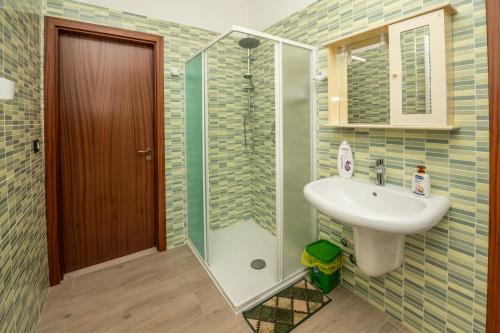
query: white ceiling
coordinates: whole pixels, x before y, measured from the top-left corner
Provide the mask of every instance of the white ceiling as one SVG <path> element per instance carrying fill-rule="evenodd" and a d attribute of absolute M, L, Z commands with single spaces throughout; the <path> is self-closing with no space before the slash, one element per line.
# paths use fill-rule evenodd
<path fill-rule="evenodd" d="M 312 3 L 317 0 L 80 0 L 84 2 L 96 5 L 158 18 L 222 33 L 230 30 L 231 26 L 237 25 L 258 30 L 263 30 L 268 27 Z"/>

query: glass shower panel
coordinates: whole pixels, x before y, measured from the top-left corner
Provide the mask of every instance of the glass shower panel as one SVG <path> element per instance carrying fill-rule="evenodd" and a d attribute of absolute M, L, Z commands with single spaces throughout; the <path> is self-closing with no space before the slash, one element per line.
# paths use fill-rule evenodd
<path fill-rule="evenodd" d="M 185 97 L 186 139 L 187 201 L 188 238 L 200 255 L 201 257 L 205 258 L 205 234 L 204 211 L 204 191 L 203 130 L 203 61 L 202 53 L 189 60 L 185 65 Z"/>
<path fill-rule="evenodd" d="M 252 141 L 252 148 L 250 156 L 251 219 L 262 228 L 276 236 L 276 183 L 275 112 L 275 41 L 261 39 L 261 44 L 250 52 L 253 60 L 250 65 L 250 72 L 252 76 L 254 90 L 249 92 L 250 102 L 247 114 L 251 117 L 250 123 L 253 130 Z"/>
<path fill-rule="evenodd" d="M 283 187 L 282 191 L 283 213 L 283 277 L 286 278 L 299 271 L 303 268 L 300 262 L 301 255 L 305 246 L 314 240 L 314 225 L 312 218 L 311 209 L 303 194 L 303 187 L 312 180 L 311 145 L 311 59 L 312 51 L 283 43 L 282 56 L 282 94 L 283 108 L 282 112 L 283 158 Z"/>
<path fill-rule="evenodd" d="M 277 257 L 275 168 L 275 42 L 243 33 L 232 33 L 211 45 L 206 51 L 206 88 L 207 100 L 206 123 L 208 190 L 208 216 L 207 239 L 210 245 L 209 266 L 211 272 L 235 307 L 243 307 L 248 300 L 263 292 L 277 282 L 278 261 Z"/>
<path fill-rule="evenodd" d="M 252 139 L 252 134 L 248 125 L 250 120 L 244 118 L 248 112 L 247 85 L 243 77 L 247 70 L 245 59 L 247 52 L 238 46 L 238 39 L 230 35 L 222 39 L 207 49 L 207 84 L 208 106 L 207 116 L 208 144 L 209 210 L 209 231 L 221 230 L 250 219 L 250 156 L 248 148 Z"/>

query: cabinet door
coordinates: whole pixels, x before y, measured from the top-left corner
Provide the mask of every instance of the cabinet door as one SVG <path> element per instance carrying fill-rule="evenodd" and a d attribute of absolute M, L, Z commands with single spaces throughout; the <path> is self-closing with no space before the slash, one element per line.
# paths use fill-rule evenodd
<path fill-rule="evenodd" d="M 446 29 L 447 17 L 443 9 L 394 24 L 389 27 L 390 63 L 390 122 L 394 125 L 425 125 L 434 126 L 447 125 L 448 121 L 447 92 L 447 62 Z"/>

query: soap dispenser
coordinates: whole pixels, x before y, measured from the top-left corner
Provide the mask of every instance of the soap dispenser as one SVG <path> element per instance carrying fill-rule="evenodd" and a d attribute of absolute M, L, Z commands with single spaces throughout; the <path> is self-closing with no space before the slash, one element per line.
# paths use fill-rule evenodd
<path fill-rule="evenodd" d="M 339 147 L 337 160 L 338 170 L 340 177 L 345 178 L 351 178 L 353 174 L 354 166 L 353 154 L 350 146 L 347 141 L 343 141 Z"/>
<path fill-rule="evenodd" d="M 412 188 L 414 193 L 420 196 L 426 197 L 429 196 L 430 192 L 430 187 L 431 187 L 429 174 L 426 173 L 426 167 L 424 166 L 417 166 L 417 172 L 413 174 L 412 184 Z"/>

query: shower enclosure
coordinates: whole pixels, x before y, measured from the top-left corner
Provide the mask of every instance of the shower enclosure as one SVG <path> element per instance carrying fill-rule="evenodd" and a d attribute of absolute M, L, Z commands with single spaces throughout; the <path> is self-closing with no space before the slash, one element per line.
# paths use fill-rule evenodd
<path fill-rule="evenodd" d="M 315 104 L 312 80 L 316 51 L 313 47 L 240 27 L 234 27 L 230 32 L 219 37 L 185 63 L 186 172 L 187 194 L 188 243 L 235 311 L 241 311 L 300 278 L 305 272 L 299 260 L 304 246 L 316 237 L 316 217 L 303 196 L 303 186 L 315 178 Z"/>

